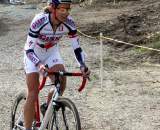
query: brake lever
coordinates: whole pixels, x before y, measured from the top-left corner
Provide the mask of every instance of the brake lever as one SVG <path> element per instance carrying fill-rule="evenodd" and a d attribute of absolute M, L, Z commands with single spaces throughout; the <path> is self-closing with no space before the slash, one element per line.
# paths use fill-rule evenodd
<path fill-rule="evenodd" d="M 48 73 L 46 70 L 46 69 L 45 70 L 44 76 L 47 77 Z M 46 63 L 45 67 L 46 68 L 49 69 L 48 63 L 47 65 Z"/>
<path fill-rule="evenodd" d="M 88 67 L 85 67 L 85 70 L 83 71 L 87 72 L 88 71 Z M 88 81 L 91 81 L 90 77 L 87 77 Z"/>
<path fill-rule="evenodd" d="M 48 70 L 49 67 L 47 63 L 45 66 Z"/>

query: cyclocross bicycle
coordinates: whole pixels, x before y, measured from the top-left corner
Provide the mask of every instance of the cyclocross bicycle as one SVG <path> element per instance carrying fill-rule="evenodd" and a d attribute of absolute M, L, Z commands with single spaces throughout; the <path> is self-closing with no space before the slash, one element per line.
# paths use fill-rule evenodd
<path fill-rule="evenodd" d="M 44 116 L 43 117 L 40 111 L 39 101 L 39 97 L 37 100 L 35 104 L 35 109 L 36 115 L 35 113 L 35 118 L 32 124 L 32 129 L 35 130 L 81 130 L 81 124 L 80 119 L 77 108 L 76 107 L 74 103 L 69 99 L 61 96 L 60 81 L 60 76 L 79 76 L 81 77 L 83 78 L 82 83 L 78 90 L 79 92 L 82 91 L 85 86 L 87 79 L 83 77 L 82 76 L 82 73 L 78 73 L 60 72 L 47 72 L 45 76 L 44 76 L 40 85 L 39 86 L 39 92 L 45 86 L 46 78 L 50 75 L 54 75 L 55 77 L 55 84 L 54 82 L 55 87 L 54 92 L 52 96 L 52 98 L 47 108 L 46 109 Z M 15 100 L 11 109 L 11 130 L 25 130 L 24 125 L 23 108 L 26 97 L 25 93 L 20 93 Z"/>

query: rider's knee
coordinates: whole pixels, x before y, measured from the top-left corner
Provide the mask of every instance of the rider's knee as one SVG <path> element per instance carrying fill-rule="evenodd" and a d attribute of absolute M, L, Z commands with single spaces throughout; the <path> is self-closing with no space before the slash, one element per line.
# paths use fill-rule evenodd
<path fill-rule="evenodd" d="M 65 77 L 61 77 L 60 79 L 63 85 L 65 86 L 67 81 L 67 78 Z"/>

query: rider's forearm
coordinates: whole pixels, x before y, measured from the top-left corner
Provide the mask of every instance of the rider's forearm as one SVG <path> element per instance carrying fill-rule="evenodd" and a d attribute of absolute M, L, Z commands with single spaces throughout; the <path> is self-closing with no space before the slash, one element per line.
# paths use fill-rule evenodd
<path fill-rule="evenodd" d="M 35 65 L 36 67 L 40 62 L 40 60 L 36 54 L 35 54 L 33 49 L 28 49 L 30 50 L 26 50 L 26 54 L 27 56 Z"/>
<path fill-rule="evenodd" d="M 85 66 L 85 55 L 81 47 L 80 48 L 79 37 L 77 36 L 70 38 L 72 43 L 72 46 L 74 50 L 75 56 L 77 60 L 80 65 L 81 66 Z"/>
<path fill-rule="evenodd" d="M 74 50 L 74 51 L 76 58 L 80 65 L 81 66 L 85 66 L 85 57 L 84 53 L 81 48 L 81 47 L 78 48 Z"/>

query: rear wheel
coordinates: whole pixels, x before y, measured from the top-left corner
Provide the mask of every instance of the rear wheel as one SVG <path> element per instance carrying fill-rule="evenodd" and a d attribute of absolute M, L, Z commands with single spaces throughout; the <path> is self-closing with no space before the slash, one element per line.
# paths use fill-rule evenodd
<path fill-rule="evenodd" d="M 54 109 L 53 115 L 51 121 L 49 123 L 49 130 L 81 130 L 81 125 L 79 116 L 78 111 L 75 105 L 70 99 L 61 97 L 56 102 L 57 106 Z"/>
<path fill-rule="evenodd" d="M 19 94 L 18 94 L 12 106 L 11 111 L 11 119 L 10 126 L 10 130 L 20 130 L 24 129 L 24 123 L 23 110 L 24 104 L 26 100 L 26 96 L 24 92 L 23 92 Z"/>

